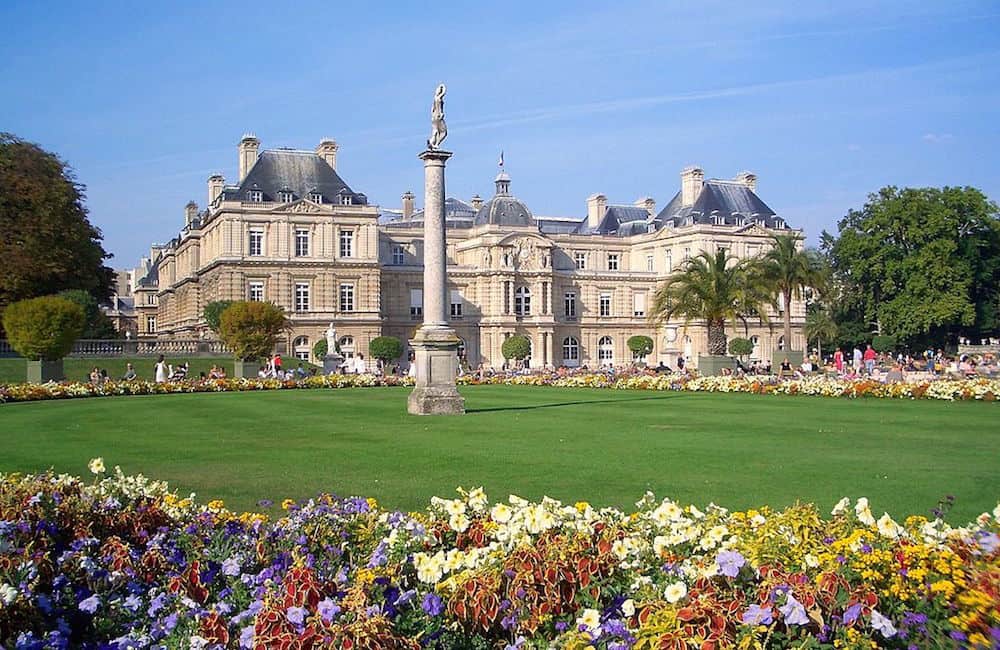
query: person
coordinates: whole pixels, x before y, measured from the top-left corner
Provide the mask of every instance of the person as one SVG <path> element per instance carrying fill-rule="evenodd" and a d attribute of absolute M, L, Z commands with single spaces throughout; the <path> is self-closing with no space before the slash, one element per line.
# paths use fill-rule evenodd
<path fill-rule="evenodd" d="M 683 373 L 684 371 L 685 361 L 683 355 L 678 355 L 677 361 L 677 365 L 678 371 L 679 372 Z"/>
<path fill-rule="evenodd" d="M 834 365 L 838 374 L 843 374 L 844 368 L 844 355 L 842 350 L 838 347 L 835 352 L 833 356 L 834 361 Z"/>
<path fill-rule="evenodd" d="M 877 355 L 872 346 L 868 344 L 864 353 L 863 358 L 866 371 L 869 375 L 873 372 Z"/>
<path fill-rule="evenodd" d="M 160 354 L 154 367 L 155 375 L 155 383 L 163 383 L 167 382 L 168 376 L 168 366 L 162 354 Z"/>
<path fill-rule="evenodd" d="M 169 379 L 172 381 L 181 381 L 187 378 L 188 370 L 188 365 L 187 362 L 179 364 L 176 368 L 171 367 L 170 372 Z"/>
<path fill-rule="evenodd" d="M 94 367 L 89 374 L 89 383 L 96 385 L 100 385 L 101 381 L 99 370 L 97 367 Z"/>
<path fill-rule="evenodd" d="M 273 357 L 272 362 L 272 366 L 275 376 L 277 376 L 277 374 L 282 368 L 282 359 L 279 353 L 276 352 Z"/>
<path fill-rule="evenodd" d="M 367 371 L 367 365 L 364 359 L 364 354 L 358 353 L 354 360 L 354 366 L 353 370 L 355 374 L 365 374 Z"/>
<path fill-rule="evenodd" d="M 855 373 L 859 372 L 863 364 L 863 354 L 859 347 L 855 344 L 852 355 L 853 367 Z"/>
<path fill-rule="evenodd" d="M 258 378 L 262 379 L 266 379 L 269 375 L 267 367 L 263 365 L 259 367 L 258 376 Z"/>
<path fill-rule="evenodd" d="M 296 377 L 300 379 L 306 377 L 306 371 L 304 368 L 302 363 L 300 362 L 297 367 L 295 371 Z"/>
<path fill-rule="evenodd" d="M 137 375 L 135 371 L 132 363 L 127 363 L 126 370 L 121 380 L 128 381 L 132 381 L 136 379 Z"/>
<path fill-rule="evenodd" d="M 780 365 L 780 369 L 779 373 L 780 377 L 789 377 L 794 375 L 791 364 L 787 357 L 783 359 Z"/>

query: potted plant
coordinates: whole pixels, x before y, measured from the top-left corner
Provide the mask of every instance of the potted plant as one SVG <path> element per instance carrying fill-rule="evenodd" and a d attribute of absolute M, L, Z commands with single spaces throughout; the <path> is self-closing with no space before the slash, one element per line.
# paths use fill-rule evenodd
<path fill-rule="evenodd" d="M 27 381 L 38 383 L 64 380 L 63 359 L 70 351 L 84 329 L 86 319 L 84 311 L 79 305 L 65 298 L 50 296 L 20 301 L 10 304 L 3 313 L 3 325 L 12 347 L 27 360 Z"/>
<path fill-rule="evenodd" d="M 531 351 L 530 341 L 525 335 L 515 334 L 506 339 L 503 343 L 501 351 L 505 359 L 510 360 L 522 361 L 530 357 Z"/>

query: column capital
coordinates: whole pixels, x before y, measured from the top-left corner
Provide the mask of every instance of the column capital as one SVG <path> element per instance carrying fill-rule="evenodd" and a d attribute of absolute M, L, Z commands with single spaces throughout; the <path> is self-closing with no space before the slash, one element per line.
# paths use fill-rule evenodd
<path fill-rule="evenodd" d="M 453 152 L 442 150 L 434 150 L 428 149 L 418 154 L 418 158 L 424 161 L 426 165 L 438 164 L 443 165 L 453 154 Z"/>

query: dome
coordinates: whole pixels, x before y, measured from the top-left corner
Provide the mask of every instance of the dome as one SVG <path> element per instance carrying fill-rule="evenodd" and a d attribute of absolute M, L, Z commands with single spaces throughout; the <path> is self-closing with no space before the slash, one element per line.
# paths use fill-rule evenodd
<path fill-rule="evenodd" d="M 475 221 L 475 226 L 488 225 L 517 226 L 534 226 L 536 222 L 525 204 L 513 196 L 507 195 L 497 195 L 485 203 L 476 214 Z"/>

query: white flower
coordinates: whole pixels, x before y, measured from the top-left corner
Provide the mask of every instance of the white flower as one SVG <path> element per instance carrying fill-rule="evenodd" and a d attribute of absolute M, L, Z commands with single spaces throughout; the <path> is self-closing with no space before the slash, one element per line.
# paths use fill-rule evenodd
<path fill-rule="evenodd" d="M 850 497 L 843 497 L 835 506 L 831 512 L 831 516 L 838 516 L 845 512 L 850 503 Z"/>
<path fill-rule="evenodd" d="M 996 521 L 1000 522 L 1000 503 L 998 503 L 998 504 L 994 509 L 992 512 L 993 516 Z"/>
<path fill-rule="evenodd" d="M 814 554 L 809 553 L 804 556 L 804 562 L 807 567 L 812 568 L 817 568 L 820 564 L 818 559 Z"/>
<path fill-rule="evenodd" d="M 651 518 L 657 525 L 662 527 L 667 525 L 671 521 L 675 521 L 681 518 L 683 511 L 676 503 L 666 500 L 651 513 Z"/>
<path fill-rule="evenodd" d="M 514 511 L 507 505 L 502 503 L 498 503 L 491 509 L 491 517 L 495 522 L 503 524 L 509 522 Z"/>
<path fill-rule="evenodd" d="M 463 532 L 470 526 L 470 522 L 467 516 L 462 513 L 456 513 L 451 516 L 449 520 L 449 526 L 457 532 Z"/>
<path fill-rule="evenodd" d="M 414 565 L 417 570 L 417 577 L 422 582 L 430 584 L 436 584 L 441 578 L 443 574 L 444 556 L 440 551 L 432 557 L 424 553 L 419 553 L 415 554 L 413 559 Z"/>
<path fill-rule="evenodd" d="M 633 599 L 627 599 L 622 603 L 621 608 L 623 615 L 627 617 L 632 617 L 635 613 L 635 605 Z"/>
<path fill-rule="evenodd" d="M 859 521 L 867 526 L 871 526 L 876 523 L 869 506 L 867 497 L 859 498 L 855 507 L 855 513 Z"/>
<path fill-rule="evenodd" d="M 596 630 L 600 625 L 600 615 L 598 611 L 594 609 L 585 609 L 577 619 L 577 624 L 587 627 L 591 631 Z"/>
<path fill-rule="evenodd" d="M 466 506 L 465 502 L 459 499 L 454 500 L 449 500 L 445 501 L 444 506 L 447 513 L 452 517 L 466 513 Z"/>
<path fill-rule="evenodd" d="M 687 588 L 685 583 L 678 581 L 667 586 L 664 593 L 666 600 L 671 604 L 676 603 L 685 597 L 687 593 Z"/>
<path fill-rule="evenodd" d="M 97 475 L 105 472 L 105 467 L 104 462 L 102 457 L 92 458 L 88 464 L 88 468 L 93 474 Z"/>
<path fill-rule="evenodd" d="M 888 513 L 885 513 L 877 522 L 878 531 L 882 536 L 894 539 L 898 538 L 903 532 L 903 528 L 896 523 L 890 516 Z"/>
<path fill-rule="evenodd" d="M 470 506 L 473 510 L 478 512 L 483 510 L 487 504 L 488 501 L 485 492 L 482 487 L 478 487 L 471 490 L 468 495 L 468 501 Z"/>
<path fill-rule="evenodd" d="M 662 536 L 656 536 L 653 541 L 653 551 L 658 556 L 662 556 L 667 548 L 672 545 L 668 537 L 660 535 Z"/>
<path fill-rule="evenodd" d="M 189 638 L 189 648 L 192 650 L 202 650 L 208 646 L 208 640 L 198 635 L 194 635 Z"/>
<path fill-rule="evenodd" d="M 9 584 L 4 583 L 0 588 L 0 602 L 5 605 L 9 605 L 15 601 L 18 595 L 18 592 L 16 588 Z"/>

